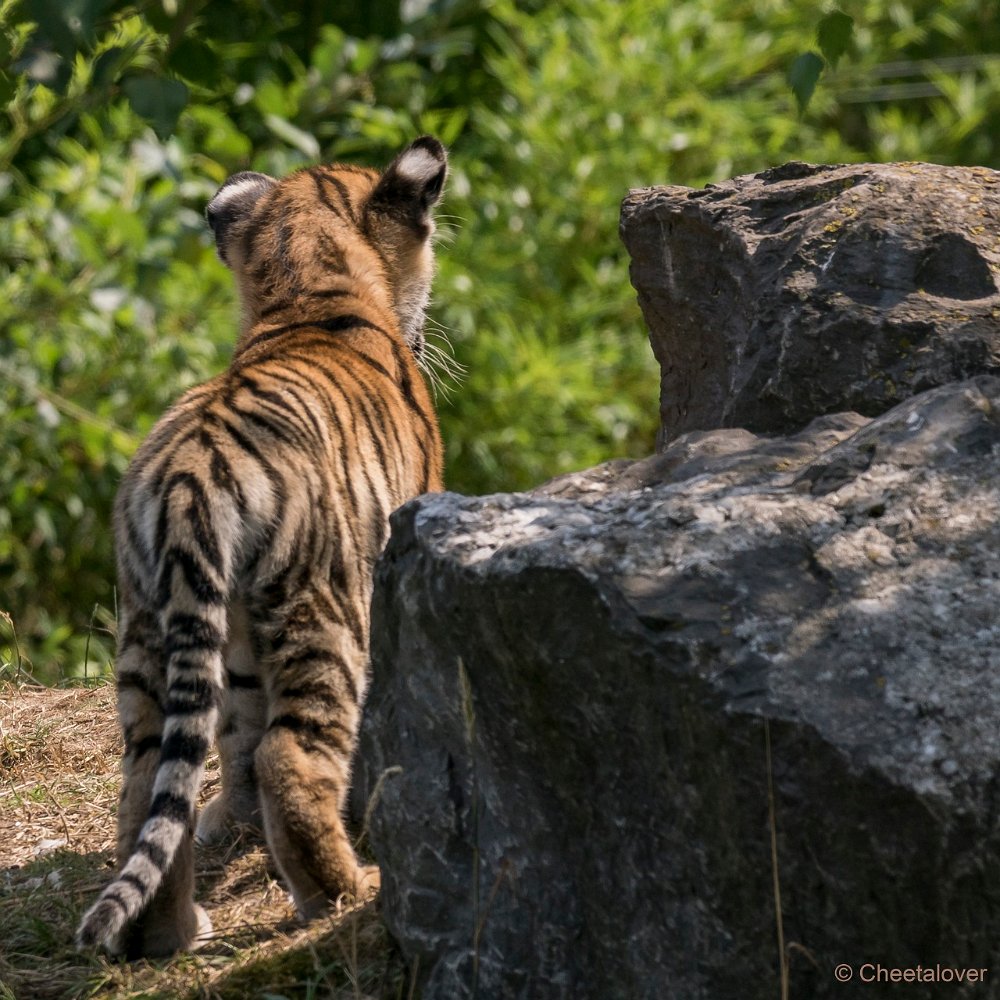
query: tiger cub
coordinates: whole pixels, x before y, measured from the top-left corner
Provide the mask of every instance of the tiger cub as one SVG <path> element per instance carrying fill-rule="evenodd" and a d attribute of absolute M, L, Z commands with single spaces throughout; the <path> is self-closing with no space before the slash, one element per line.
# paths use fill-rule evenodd
<path fill-rule="evenodd" d="M 119 873 L 82 919 L 77 942 L 131 957 L 165 955 L 190 947 L 212 927 L 193 897 L 193 819 L 206 756 L 218 725 L 223 789 L 200 816 L 198 840 L 216 841 L 236 822 L 259 824 L 301 916 L 314 917 L 342 893 L 358 897 L 379 887 L 378 868 L 359 864 L 342 819 L 367 676 L 373 567 L 386 541 L 388 513 L 415 494 L 442 489 L 442 448 L 436 418 L 420 371 L 424 318 L 434 268 L 431 211 L 440 198 L 448 167 L 445 149 L 426 135 L 404 148 L 383 173 L 342 164 L 304 169 L 280 181 L 258 173 L 240 172 L 225 182 L 205 211 L 221 258 L 235 274 L 242 306 L 242 329 L 228 371 L 184 394 L 151 431 L 129 467 L 116 498 L 114 517 L 119 579 L 118 711 L 125 740 L 124 777 L 118 821 Z"/>

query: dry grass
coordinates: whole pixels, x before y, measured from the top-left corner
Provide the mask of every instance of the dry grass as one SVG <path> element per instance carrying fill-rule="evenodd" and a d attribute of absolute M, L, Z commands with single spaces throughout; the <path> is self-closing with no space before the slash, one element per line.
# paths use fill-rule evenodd
<path fill-rule="evenodd" d="M 198 895 L 213 921 L 216 936 L 197 953 L 162 963 L 119 963 L 74 951 L 73 936 L 80 914 L 113 873 L 114 812 L 117 804 L 121 743 L 115 716 L 113 687 L 46 689 L 5 686 L 0 693 L 0 1000 L 59 1000 L 88 997 L 204 998 L 214 1000 L 298 998 L 380 998 L 408 996 L 408 977 L 378 915 L 377 902 L 356 907 L 304 928 L 296 922 L 285 892 L 272 875 L 262 848 L 248 840 L 220 852 L 199 852 Z M 204 794 L 211 794 L 218 779 L 211 760 Z"/>

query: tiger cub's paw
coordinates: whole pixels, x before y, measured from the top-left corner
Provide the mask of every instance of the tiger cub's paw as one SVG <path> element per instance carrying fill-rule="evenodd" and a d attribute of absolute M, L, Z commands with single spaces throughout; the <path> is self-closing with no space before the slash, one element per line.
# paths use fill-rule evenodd
<path fill-rule="evenodd" d="M 228 837 L 233 830 L 234 824 L 227 804 L 221 792 L 210 800 L 201 811 L 197 824 L 195 834 L 195 840 L 199 845 L 206 846 L 216 845 Z"/>
<path fill-rule="evenodd" d="M 375 865 L 358 866 L 352 893 L 358 901 L 367 900 L 377 895 L 380 889 L 381 882 L 380 869 Z"/>
<path fill-rule="evenodd" d="M 196 930 L 195 935 L 190 945 L 190 950 L 197 950 L 210 940 L 213 935 L 213 926 L 211 920 L 205 910 L 199 905 L 195 903 Z"/>

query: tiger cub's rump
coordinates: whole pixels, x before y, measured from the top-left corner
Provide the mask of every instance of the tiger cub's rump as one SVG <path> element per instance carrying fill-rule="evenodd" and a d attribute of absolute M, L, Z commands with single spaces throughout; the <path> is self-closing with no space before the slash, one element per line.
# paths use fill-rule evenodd
<path fill-rule="evenodd" d="M 445 150 L 434 138 L 422 137 L 406 148 L 383 173 L 339 165 L 308 168 L 279 181 L 258 173 L 237 173 L 219 191 L 206 210 L 221 259 L 235 272 L 243 313 L 241 332 L 229 370 L 184 395 L 159 422 L 134 457 L 115 501 L 120 613 L 117 670 L 120 718 L 126 745 L 118 837 L 119 874 L 82 919 L 78 940 L 130 955 L 162 955 L 191 946 L 209 923 L 193 900 L 192 821 L 206 754 L 218 724 L 223 791 L 202 811 L 198 839 L 216 840 L 236 822 L 259 823 L 301 914 L 313 917 L 341 893 L 358 895 L 377 885 L 377 870 L 359 864 L 341 819 L 367 678 L 369 611 L 373 567 L 386 539 L 388 513 L 413 495 L 441 488 L 442 452 L 437 423 L 418 364 L 433 267 L 431 210 L 440 197 L 447 168 Z"/>

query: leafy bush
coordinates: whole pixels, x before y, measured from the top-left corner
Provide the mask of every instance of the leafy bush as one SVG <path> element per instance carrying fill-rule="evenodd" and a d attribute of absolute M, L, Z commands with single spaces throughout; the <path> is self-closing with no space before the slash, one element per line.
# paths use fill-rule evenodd
<path fill-rule="evenodd" d="M 453 173 L 444 211 L 434 318 L 469 373 L 463 385 L 439 397 L 451 488 L 472 492 L 523 488 L 566 470 L 652 450 L 656 419 L 657 377 L 617 236 L 618 206 L 629 186 L 669 183 L 697 185 L 795 158 L 828 162 L 904 158 L 998 165 L 1000 139 L 990 124 L 1000 109 L 1000 28 L 975 0 L 926 0 L 910 5 L 856 0 L 847 50 L 823 72 L 804 117 L 787 78 L 797 56 L 824 48 L 815 35 L 823 14 L 800 0 L 693 0 L 656 6 L 644 0 L 569 0 L 561 5 L 497 0 L 386 0 L 331 21 L 321 0 L 298 4 L 182 0 L 136 5 L 113 0 L 55 6 L 46 0 L 0 0 L 0 92 L 7 96 L 8 127 L 0 136 L 0 608 L 11 613 L 19 641 L 0 619 L 0 669 L 24 653 L 47 680 L 107 667 L 115 603 L 109 513 L 115 485 L 137 441 L 179 391 L 224 366 L 237 325 L 232 289 L 201 222 L 202 206 L 229 172 L 249 168 L 280 174 L 321 157 L 382 163 L 418 132 L 434 132 L 451 146 Z"/>

